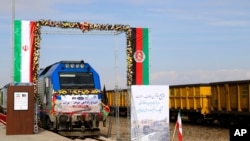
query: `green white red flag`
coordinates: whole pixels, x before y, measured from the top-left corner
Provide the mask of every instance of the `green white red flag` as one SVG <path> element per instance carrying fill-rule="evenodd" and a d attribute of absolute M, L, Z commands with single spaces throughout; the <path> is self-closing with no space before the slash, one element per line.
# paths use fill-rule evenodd
<path fill-rule="evenodd" d="M 148 85 L 149 83 L 149 40 L 149 29 L 147 28 L 131 28 L 132 32 L 132 37 L 131 44 L 133 56 L 133 76 L 132 85 Z"/>
<path fill-rule="evenodd" d="M 34 42 L 34 36 L 35 22 L 33 21 L 15 20 L 14 23 L 14 80 L 12 81 L 17 82 L 33 82 L 32 78 L 33 74 L 33 62 Z"/>
<path fill-rule="evenodd" d="M 182 125 L 181 114 L 179 110 L 177 118 L 176 127 L 178 131 L 178 137 L 179 141 L 182 141 Z"/>

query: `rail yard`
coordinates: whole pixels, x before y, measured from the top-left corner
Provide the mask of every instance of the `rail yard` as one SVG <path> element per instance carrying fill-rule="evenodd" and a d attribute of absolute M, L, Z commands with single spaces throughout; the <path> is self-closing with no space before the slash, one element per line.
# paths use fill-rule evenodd
<path fill-rule="evenodd" d="M 183 124 L 183 140 L 190 141 L 229 141 L 229 129 L 224 127 L 212 126 L 203 125 L 195 124 L 191 124 L 187 122 L 184 121 Z M 129 140 L 130 134 L 129 128 L 128 125 L 129 119 L 126 117 L 120 117 L 119 120 L 119 128 L 116 127 L 116 124 L 117 118 L 113 116 L 108 117 L 111 118 L 113 123 L 112 130 L 109 138 L 107 139 L 114 140 L 118 140 L 125 141 Z M 170 122 L 170 141 L 178 141 L 177 134 L 174 135 L 175 122 Z M 108 133 L 108 129 L 106 127 L 105 129 L 101 129 L 103 134 L 105 135 Z"/>
<path fill-rule="evenodd" d="M 11 136 L 5 135 L 5 125 L 4 125 L 0 123 L 0 133 L 1 139 L 5 140 L 6 141 L 16 141 L 14 140 L 23 141 L 29 140 L 38 141 L 59 141 L 57 140 L 64 141 L 73 141 L 71 140 L 78 141 L 116 141 L 118 140 L 123 141 L 127 141 L 130 136 L 128 132 L 129 132 L 129 127 L 127 126 L 128 124 L 129 119 L 125 117 L 120 117 L 119 120 L 119 134 L 118 134 L 116 125 L 116 121 L 117 121 L 116 117 L 110 116 L 112 123 L 112 128 L 109 137 L 107 137 L 108 130 L 107 128 L 103 128 L 102 127 L 101 132 L 103 136 L 96 137 L 76 138 L 73 139 L 62 136 L 53 132 L 42 129 L 40 129 L 38 134 L 26 135 L 17 135 Z M 229 130 L 226 128 L 214 127 L 208 126 L 194 125 L 187 123 L 183 122 L 183 140 L 190 141 L 229 141 Z M 170 124 L 170 129 L 171 141 L 176 141 L 178 140 L 177 135 L 173 136 L 173 135 L 175 124 L 176 123 L 172 122 Z M 171 139 L 174 138 L 173 140 Z"/>
<path fill-rule="evenodd" d="M 194 84 L 172 85 L 169 88 L 169 97 L 170 121 L 170 135 L 172 135 L 178 110 L 181 110 L 183 122 L 183 138 L 186 140 L 190 140 L 195 141 L 196 137 L 200 140 L 209 141 L 214 140 L 221 141 L 228 140 L 229 136 L 229 126 L 241 124 L 243 123 L 248 124 L 250 101 L 249 103 L 250 84 L 250 80 L 241 80 L 237 81 L 229 81 L 205 83 Z M 80 137 L 68 137 L 72 140 L 101 140 L 105 141 L 114 140 L 128 140 L 130 137 L 130 91 L 126 89 L 119 90 L 106 90 L 107 99 L 110 110 L 110 114 L 106 120 L 106 126 L 99 126 L 100 131 L 100 135 Z M 1 107 L 3 113 L 5 114 L 4 107 Z M 218 126 L 209 126 L 216 124 Z M 1 100 L 1 104 L 3 104 L 3 100 Z"/>
<path fill-rule="evenodd" d="M 210 123 L 218 123 L 224 125 L 249 124 L 250 112 L 250 80 L 238 80 L 236 81 L 227 81 L 206 83 L 192 84 L 172 85 L 169 87 L 170 91 L 169 96 L 169 104 L 170 114 L 171 120 L 176 121 L 177 112 L 181 109 L 182 117 L 187 119 L 192 122 L 197 123 L 207 122 Z M 111 110 L 111 114 L 114 115 L 117 113 L 117 107 L 119 107 L 119 115 L 129 115 L 130 103 L 130 95 L 126 88 L 121 90 L 108 90 L 107 93 L 109 103 Z"/>

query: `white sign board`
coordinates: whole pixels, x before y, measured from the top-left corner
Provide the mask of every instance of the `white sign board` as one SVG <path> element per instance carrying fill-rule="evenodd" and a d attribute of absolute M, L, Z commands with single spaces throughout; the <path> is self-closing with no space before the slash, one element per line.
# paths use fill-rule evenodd
<path fill-rule="evenodd" d="M 15 92 L 14 95 L 14 110 L 28 110 L 28 92 Z"/>
<path fill-rule="evenodd" d="M 134 141 L 145 141 L 160 140 L 164 140 L 168 141 L 170 139 L 169 136 L 169 86 L 167 85 L 135 85 L 131 86 L 131 140 Z"/>
<path fill-rule="evenodd" d="M 88 94 L 90 95 L 58 95 L 56 96 L 53 104 L 55 105 L 54 110 L 57 112 L 65 112 L 72 113 L 70 112 L 77 113 L 83 113 L 81 112 L 88 113 L 93 113 L 100 112 L 101 108 L 100 102 L 102 101 L 99 98 L 98 100 L 98 95 L 92 95 Z"/>

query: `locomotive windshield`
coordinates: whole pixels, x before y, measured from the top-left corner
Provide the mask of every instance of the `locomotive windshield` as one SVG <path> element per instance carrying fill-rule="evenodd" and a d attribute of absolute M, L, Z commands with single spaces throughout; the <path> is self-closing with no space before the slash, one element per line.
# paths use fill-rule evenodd
<path fill-rule="evenodd" d="M 78 73 L 74 72 L 70 73 L 67 72 L 67 73 L 64 72 L 59 74 L 60 80 L 59 78 L 60 82 L 60 88 L 63 89 L 91 89 L 95 88 L 94 82 L 93 75 L 92 73 L 81 73 L 83 72 Z"/>

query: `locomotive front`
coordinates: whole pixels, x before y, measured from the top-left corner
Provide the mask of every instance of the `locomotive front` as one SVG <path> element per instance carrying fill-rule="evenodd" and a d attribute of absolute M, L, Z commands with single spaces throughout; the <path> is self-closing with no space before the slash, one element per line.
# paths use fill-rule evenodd
<path fill-rule="evenodd" d="M 79 137 L 95 135 L 100 135 L 99 122 L 105 122 L 105 118 L 102 112 L 102 96 L 99 75 L 89 64 L 82 61 L 62 61 L 49 66 L 40 72 L 39 76 L 38 89 L 41 99 L 43 99 L 43 103 L 41 107 L 41 113 L 40 118 L 44 127 L 51 130 L 55 130 L 59 133 L 65 136 L 75 136 Z"/>

